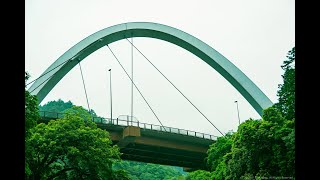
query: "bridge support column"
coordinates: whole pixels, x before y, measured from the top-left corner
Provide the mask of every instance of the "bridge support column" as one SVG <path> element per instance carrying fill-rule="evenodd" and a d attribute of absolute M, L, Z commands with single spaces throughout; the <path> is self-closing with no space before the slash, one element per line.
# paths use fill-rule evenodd
<path fill-rule="evenodd" d="M 128 144 L 133 143 L 136 138 L 141 136 L 140 128 L 139 127 L 129 126 L 125 128 L 122 133 L 122 138 L 117 144 L 120 149 L 126 147 Z"/>

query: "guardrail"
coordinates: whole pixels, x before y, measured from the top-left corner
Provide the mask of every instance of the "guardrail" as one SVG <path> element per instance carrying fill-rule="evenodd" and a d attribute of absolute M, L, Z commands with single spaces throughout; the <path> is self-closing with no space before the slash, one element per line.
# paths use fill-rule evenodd
<path fill-rule="evenodd" d="M 139 127 L 143 129 L 147 129 L 151 130 L 167 132 L 184 135 L 191 136 L 192 136 L 205 139 L 216 140 L 218 136 L 216 136 L 199 132 L 182 129 L 157 125 L 135 121 L 126 120 L 118 119 L 114 119 L 99 117 L 93 117 L 93 121 L 96 123 L 105 124 L 115 125 L 122 126 L 126 127 L 130 125 L 131 126 Z M 55 118 L 55 119 L 63 117 L 64 113 L 53 112 L 45 111 L 39 111 L 39 113 L 41 117 L 50 118 Z"/>

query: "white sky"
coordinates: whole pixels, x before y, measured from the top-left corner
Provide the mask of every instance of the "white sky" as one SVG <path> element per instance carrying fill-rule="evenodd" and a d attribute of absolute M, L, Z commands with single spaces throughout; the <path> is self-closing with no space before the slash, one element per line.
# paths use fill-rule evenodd
<path fill-rule="evenodd" d="M 30 81 L 38 77 L 57 59 L 72 46 L 93 33 L 113 25 L 128 22 L 155 22 L 175 27 L 196 37 L 209 45 L 226 57 L 251 79 L 273 102 L 277 102 L 277 96 L 278 84 L 282 83 L 282 77 L 283 71 L 280 67 L 285 59 L 288 51 L 295 46 L 295 0 L 209 0 L 195 1 L 177 0 L 173 1 L 165 0 L 158 1 L 142 0 L 131 1 L 111 0 L 26 0 L 25 5 L 25 68 L 31 75 Z M 258 119 L 260 116 L 233 86 L 211 67 L 191 53 L 177 46 L 161 40 L 146 38 L 134 38 L 134 43 L 222 132 L 237 130 L 238 123 L 237 108 L 234 100 L 238 101 L 241 122 L 250 118 Z M 202 132 L 216 135 L 220 135 L 208 121 L 162 77 L 136 50 L 134 56 L 134 80 L 141 91 L 164 125 Z M 110 98 L 108 69 L 112 68 L 112 98 L 113 118 L 122 115 L 131 114 L 131 83 L 107 47 L 103 47 L 87 57 L 81 63 L 87 90 L 90 106 L 99 116 L 110 117 Z M 74 104 L 87 107 L 79 66 L 75 66 L 52 90 L 42 102 L 42 105 L 49 101 L 56 100 L 60 98 L 65 101 L 71 100 Z M 157 120 L 136 90 L 134 89 L 133 115 L 143 122 L 159 124 Z M 131 46 L 126 40 L 120 40 L 109 45 L 131 75 Z"/>

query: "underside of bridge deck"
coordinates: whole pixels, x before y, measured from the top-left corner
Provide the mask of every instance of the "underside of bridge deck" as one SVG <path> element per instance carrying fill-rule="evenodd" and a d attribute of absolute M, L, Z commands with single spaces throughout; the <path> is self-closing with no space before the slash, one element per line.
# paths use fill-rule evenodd
<path fill-rule="evenodd" d="M 187 135 L 141 128 L 134 126 L 122 126 L 110 124 L 97 123 L 99 128 L 107 130 L 114 145 L 117 145 L 120 149 L 121 154 L 121 159 L 150 163 L 183 167 L 188 170 L 206 169 L 205 159 L 207 156 L 207 151 L 210 145 L 216 141 L 209 139 Z M 55 118 L 49 118 L 42 117 L 40 121 L 46 123 L 51 119 L 57 119 Z"/>
<path fill-rule="evenodd" d="M 138 127 L 129 126 L 122 129 L 114 130 L 109 130 L 112 141 L 120 147 L 120 152 L 124 154 L 120 157 L 125 160 L 131 160 L 135 161 L 151 163 L 184 167 L 194 169 L 206 169 L 205 159 L 208 155 L 206 153 L 209 147 L 213 142 L 212 140 L 203 139 L 195 137 L 172 133 L 152 130 L 145 129 L 141 129 Z"/>

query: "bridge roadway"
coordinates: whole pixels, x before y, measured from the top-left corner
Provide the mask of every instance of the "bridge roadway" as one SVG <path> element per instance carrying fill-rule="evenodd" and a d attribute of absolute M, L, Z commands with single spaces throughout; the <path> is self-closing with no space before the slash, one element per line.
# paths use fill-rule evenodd
<path fill-rule="evenodd" d="M 198 169 L 206 169 L 205 159 L 208 155 L 206 153 L 210 145 L 215 141 L 217 137 L 212 135 L 182 129 L 167 127 L 134 121 L 130 121 L 128 115 L 126 119 L 113 119 L 113 120 L 106 118 L 94 117 L 94 120 L 99 128 L 107 130 L 109 133 L 113 144 L 118 145 L 122 154 L 121 159 L 150 163 L 183 167 L 185 171 L 190 171 Z M 41 120 L 44 122 L 48 122 L 48 120 L 60 118 L 63 116 L 63 113 L 50 112 L 40 111 Z"/>

